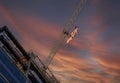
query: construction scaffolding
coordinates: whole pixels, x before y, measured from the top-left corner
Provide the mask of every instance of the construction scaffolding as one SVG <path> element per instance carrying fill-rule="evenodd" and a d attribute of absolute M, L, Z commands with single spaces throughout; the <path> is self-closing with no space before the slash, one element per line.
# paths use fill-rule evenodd
<path fill-rule="evenodd" d="M 8 29 L 6 26 L 5 26 L 0 29 L 0 50 L 1 48 L 0 53 L 1 51 L 0 56 L 0 64 L 2 64 L 2 63 L 7 66 L 6 61 L 1 58 L 4 57 L 8 58 L 11 63 L 11 67 L 15 70 L 11 71 L 11 73 L 7 72 L 8 73 L 1 72 L 4 71 L 8 70 L 10 71 L 9 69 L 5 69 L 5 68 L 2 70 L 1 71 L 2 67 L 0 70 L 0 77 L 3 81 L 4 80 L 3 78 L 4 76 L 7 80 L 10 83 L 14 81 L 9 79 L 11 78 L 9 77 L 5 77 L 8 75 L 12 75 L 10 74 L 15 72 L 13 72 L 14 71 L 21 73 L 24 78 L 27 80 L 24 81 L 23 79 L 22 83 L 32 83 L 30 82 L 35 83 L 59 83 L 59 82 L 55 77 L 49 68 L 46 70 L 44 70 L 45 65 L 43 63 L 38 56 L 38 54 L 37 56 L 34 52 L 28 53 L 24 50 L 24 49 L 12 34 Z M 17 80 L 13 82 L 20 82 L 18 81 L 22 82 L 19 80 Z M 14 77 L 12 78 L 11 79 L 19 79 Z M 14 67 L 12 66 L 14 63 Z M 0 65 L 1 67 L 3 66 L 1 65 Z M 18 68 L 20 70 L 18 71 Z M 16 69 L 17 69 L 16 71 L 15 69 Z"/>

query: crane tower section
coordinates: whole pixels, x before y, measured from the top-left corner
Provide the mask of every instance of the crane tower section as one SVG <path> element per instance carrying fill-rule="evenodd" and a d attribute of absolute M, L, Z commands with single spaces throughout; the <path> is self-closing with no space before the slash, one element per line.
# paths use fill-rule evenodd
<path fill-rule="evenodd" d="M 56 44 L 52 49 L 50 53 L 48 55 L 45 66 L 46 66 L 45 69 L 46 70 L 50 64 L 56 54 L 60 48 L 65 42 L 68 43 L 69 43 L 69 42 L 73 37 L 74 35 L 75 37 L 75 35 L 78 31 L 78 26 L 75 30 L 74 28 L 75 32 L 76 33 L 73 35 L 71 35 L 71 37 L 68 38 L 66 42 L 66 38 L 69 36 L 70 32 L 71 29 L 73 24 L 74 24 L 78 17 L 80 13 L 80 12 L 84 6 L 86 2 L 86 0 L 80 0 L 80 2 L 77 7 L 73 13 L 72 17 L 71 18 L 65 27 L 61 35 L 59 40 Z M 70 34 L 73 34 L 74 32 L 73 30 L 73 33 Z"/>

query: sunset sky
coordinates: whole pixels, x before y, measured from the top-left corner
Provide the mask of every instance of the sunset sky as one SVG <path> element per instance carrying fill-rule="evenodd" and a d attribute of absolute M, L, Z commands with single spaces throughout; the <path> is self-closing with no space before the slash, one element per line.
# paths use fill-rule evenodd
<path fill-rule="evenodd" d="M 64 44 L 54 58 L 50 66 L 50 68 L 53 72 L 57 79 L 61 81 L 61 83 L 120 83 L 120 0 L 85 0 L 87 1 L 85 6 L 80 13 L 80 14 L 72 29 L 73 30 L 75 25 L 79 26 L 79 32 L 73 40 L 68 44 Z M 11 31 L 26 50 L 28 52 L 33 51 L 45 62 L 46 59 L 49 53 L 54 46 L 57 40 L 59 40 L 60 36 L 60 35 L 71 17 L 77 5 L 80 1 L 81 0 L 0 0 L 0 27 L 1 27 L 5 25 L 9 27 L 10 31 Z"/>

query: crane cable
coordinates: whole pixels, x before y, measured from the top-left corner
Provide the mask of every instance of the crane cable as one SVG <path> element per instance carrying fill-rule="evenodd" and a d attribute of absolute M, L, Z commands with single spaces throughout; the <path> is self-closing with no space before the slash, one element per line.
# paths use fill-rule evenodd
<path fill-rule="evenodd" d="M 53 47 L 47 58 L 45 65 L 46 66 L 45 69 L 46 67 L 45 71 L 47 68 L 50 64 L 55 55 L 61 46 L 64 44 L 65 40 L 65 38 L 69 35 L 65 35 L 63 32 L 60 39 L 56 44 L 55 47 Z M 69 32 L 72 27 L 72 26 L 77 19 L 79 15 L 80 12 L 84 6 L 86 2 L 86 0 L 81 0 L 77 7 L 73 13 L 73 14 L 67 25 L 64 30 L 67 32 Z"/>

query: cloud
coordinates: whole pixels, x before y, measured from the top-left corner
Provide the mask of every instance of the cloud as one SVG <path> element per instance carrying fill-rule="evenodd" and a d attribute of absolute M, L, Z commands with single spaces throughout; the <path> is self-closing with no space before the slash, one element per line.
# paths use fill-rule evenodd
<path fill-rule="evenodd" d="M 116 54 L 111 52 L 106 53 L 108 54 L 101 54 L 97 56 L 94 56 L 95 60 L 102 66 L 105 68 L 106 72 L 107 72 L 115 76 L 120 76 L 120 71 L 119 73 L 120 69 L 120 66 L 119 61 L 120 63 L 119 57 L 120 59 L 120 54 Z"/>
<path fill-rule="evenodd" d="M 61 32 L 60 26 L 54 24 L 46 21 L 43 21 L 41 18 L 41 20 L 35 17 L 32 17 L 22 13 L 18 12 L 16 13 L 12 12 L 7 8 L 3 6 L 0 7 L 1 12 L 6 20 L 6 22 L 7 20 L 9 24 L 7 25 L 14 27 L 10 29 L 15 29 L 15 31 L 19 33 L 20 35 L 21 33 L 21 39 L 19 39 L 19 36 L 18 38 L 21 42 L 25 48 L 30 49 L 36 49 L 42 53 L 41 50 L 44 51 L 45 54 L 49 52 L 47 50 L 49 49 L 50 51 L 50 49 L 53 44 L 52 42 L 55 42 L 59 36 Z"/>
<path fill-rule="evenodd" d="M 119 57 L 120 59 L 120 55 L 119 53 L 115 53 L 114 50 L 111 50 L 110 47 L 113 47 L 113 43 L 112 45 L 105 43 L 108 42 L 109 44 L 109 41 L 104 42 L 103 36 L 101 33 L 105 32 L 106 34 L 106 30 L 110 30 L 107 28 L 109 28 L 106 21 L 102 21 L 104 17 L 97 13 L 97 15 L 91 17 L 93 18 L 89 20 L 88 19 L 84 20 L 87 22 L 86 26 L 87 27 L 83 29 L 82 33 L 78 33 L 80 34 L 69 44 L 62 47 L 54 58 L 54 59 L 50 67 L 57 78 L 63 83 L 110 83 L 113 81 L 118 80 L 119 82 L 120 71 L 119 73 L 120 67 L 120 62 Z M 33 51 L 37 51 L 39 55 L 40 58 L 44 58 L 45 59 L 56 41 L 57 40 L 58 40 L 63 28 L 60 26 L 52 22 L 48 21 L 45 20 L 37 16 L 34 16 L 24 12 L 12 12 L 10 9 L 3 6 L 0 6 L 0 10 L 2 14 L 6 20 L 9 24 L 9 25 L 13 27 L 11 30 L 18 32 L 21 36 L 17 36 L 15 32 L 13 33 L 15 34 L 17 38 L 27 50 L 33 49 Z M 92 0 L 95 1 L 94 4 L 98 4 L 96 0 Z M 85 55 L 83 51 L 83 50 L 85 50 Z"/>
<path fill-rule="evenodd" d="M 86 83 L 92 83 L 94 82 L 101 83 L 101 81 L 103 81 L 107 83 L 108 81 L 109 83 L 109 79 L 112 79 L 108 77 L 107 74 L 105 74 L 100 71 L 101 72 L 95 70 L 98 70 L 98 67 L 94 65 L 89 64 L 86 59 L 77 59 L 74 57 L 70 57 L 68 56 L 63 58 L 61 55 L 61 57 L 57 55 L 56 58 L 60 60 L 55 61 L 59 63 L 59 66 L 58 64 L 55 66 L 50 67 L 54 69 L 53 71 L 55 74 L 57 76 L 61 79 L 63 83 L 69 83 L 67 82 L 71 83 L 73 82 L 77 83 L 81 82 Z M 75 79 L 77 80 L 72 80 Z"/>

